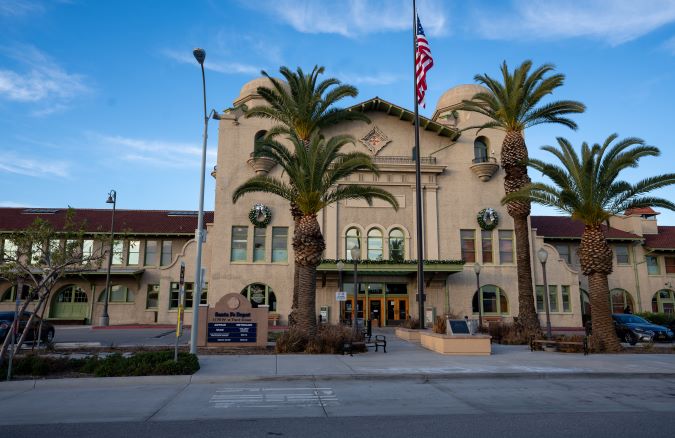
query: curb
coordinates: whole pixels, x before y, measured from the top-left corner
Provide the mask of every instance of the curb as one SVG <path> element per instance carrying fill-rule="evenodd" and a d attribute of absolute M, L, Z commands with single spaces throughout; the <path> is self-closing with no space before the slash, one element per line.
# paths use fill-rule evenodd
<path fill-rule="evenodd" d="M 46 388 L 79 387 L 110 387 L 152 385 L 180 385 L 256 382 L 323 380 L 332 381 L 365 380 L 385 381 L 390 380 L 418 380 L 422 382 L 433 380 L 464 380 L 497 379 L 535 379 L 539 380 L 558 379 L 675 379 L 675 372 L 669 373 L 620 373 L 598 372 L 554 372 L 532 373 L 510 373 L 498 372 L 496 373 L 433 373 L 415 374 L 411 373 L 395 374 L 345 374 L 307 375 L 272 375 L 268 376 L 252 375 L 210 376 L 188 375 L 166 376 L 111 377 L 103 378 L 88 377 L 78 378 L 28 380 L 4 382 L 0 383 L 0 392 Z"/>

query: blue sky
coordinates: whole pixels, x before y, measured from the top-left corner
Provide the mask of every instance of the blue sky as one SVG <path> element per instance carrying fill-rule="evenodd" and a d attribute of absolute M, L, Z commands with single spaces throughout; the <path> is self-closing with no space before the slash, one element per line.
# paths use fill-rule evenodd
<path fill-rule="evenodd" d="M 309 69 L 316 64 L 326 66 L 327 73 L 359 87 L 359 101 L 378 96 L 411 109 L 411 1 L 388 0 L 316 1 L 311 0 L 239 1 L 169 1 L 0 0 L 0 187 L 0 206 L 77 207 L 104 208 L 108 190 L 118 190 L 118 208 L 171 209 L 197 209 L 202 125 L 200 71 L 190 52 L 198 46 L 206 49 L 208 108 L 222 109 L 229 106 L 243 84 L 259 75 L 259 70 L 276 71 L 280 65 Z M 472 83 L 476 72 L 497 76 L 499 64 L 505 59 L 512 67 L 529 58 L 536 64 L 551 62 L 568 78 L 554 98 L 580 100 L 588 106 L 587 112 L 574 118 L 581 128 L 575 132 L 559 126 L 542 126 L 527 131 L 526 138 L 532 156 L 543 157 L 538 147 L 555 142 L 555 136 L 564 136 L 577 145 L 582 141 L 599 142 L 615 131 L 622 137 L 637 136 L 662 149 L 662 157 L 644 159 L 639 169 L 628 174 L 629 179 L 673 171 L 675 160 L 674 110 L 675 86 L 675 0 L 626 1 L 514 0 L 505 2 L 418 0 L 420 14 L 436 62 L 428 77 L 428 106 L 421 114 L 430 116 L 441 93 L 460 83 Z M 208 161 L 209 169 L 215 162 L 217 125 L 211 123 Z M 207 175 L 206 208 L 213 208 L 213 179 Z M 662 212 L 660 223 L 675 224 L 675 213 Z M 657 194 L 675 200 L 673 189 Z"/>

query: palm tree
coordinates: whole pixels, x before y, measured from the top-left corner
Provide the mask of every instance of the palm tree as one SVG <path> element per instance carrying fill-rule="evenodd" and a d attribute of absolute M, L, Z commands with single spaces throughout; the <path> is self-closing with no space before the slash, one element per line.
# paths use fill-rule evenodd
<path fill-rule="evenodd" d="M 345 84 L 334 78 L 328 78 L 318 83 L 318 76 L 324 73 L 324 67 L 315 66 L 311 73 L 307 74 L 299 67 L 295 73 L 283 65 L 280 72 L 285 81 L 271 77 L 265 70 L 261 74 L 270 80 L 272 87 L 258 87 L 257 91 L 267 104 L 253 107 L 246 111 L 246 118 L 256 117 L 273 120 L 278 124 L 267 132 L 266 137 L 272 138 L 278 135 L 292 135 L 307 145 L 311 136 L 328 126 L 341 122 L 358 120 L 371 123 L 366 115 L 359 112 L 351 112 L 335 107 L 336 103 L 345 98 L 358 96 L 358 92 L 355 87 Z M 296 265 L 294 276 L 294 284 L 291 313 L 289 317 L 290 326 L 295 324 L 295 314 L 298 304 L 298 270 Z M 302 215 L 295 202 L 291 200 L 291 213 L 294 223 L 294 236 L 300 227 L 298 221 Z"/>
<path fill-rule="evenodd" d="M 316 300 L 316 268 L 322 259 L 325 243 L 317 219 L 317 213 L 330 204 L 346 199 L 365 199 L 370 205 L 374 198 L 385 200 L 398 210 L 398 203 L 394 196 L 380 188 L 355 184 L 338 186 L 340 179 L 359 171 L 368 171 L 379 175 L 379 171 L 369 155 L 358 152 L 342 153 L 341 148 L 347 144 L 353 144 L 354 140 L 349 136 L 336 136 L 327 140 L 316 132 L 306 142 L 293 135 L 287 137 L 293 147 L 292 151 L 278 141 L 268 138 L 260 142 L 255 155 L 272 159 L 283 168 L 286 175 L 285 181 L 280 179 L 268 176 L 254 176 L 235 189 L 233 196 L 234 203 L 247 193 L 260 192 L 273 194 L 294 203 L 299 213 L 293 240 L 296 270 L 299 281 L 297 289 L 298 305 L 295 319 L 295 326 L 308 337 L 314 336 L 316 332 L 315 304 Z"/>
<path fill-rule="evenodd" d="M 526 128 L 545 123 L 557 123 L 576 130 L 577 124 L 563 115 L 573 113 L 582 113 L 586 107 L 578 101 L 556 101 L 540 105 L 540 100 L 564 83 L 564 74 L 556 74 L 544 77 L 555 68 L 550 64 L 545 64 L 530 72 L 532 65 L 531 60 L 526 60 L 511 73 L 506 63 L 502 64 L 501 69 L 503 84 L 487 75 L 476 75 L 474 79 L 486 87 L 488 91 L 476 93 L 471 100 L 464 100 L 460 109 L 481 114 L 489 118 L 487 122 L 463 130 L 492 128 L 502 130 L 506 132 L 501 151 L 501 164 L 505 172 L 504 185 L 506 195 L 517 191 L 531 182 L 526 167 L 528 153 L 523 133 Z M 528 225 L 531 206 L 528 199 L 508 202 L 507 207 L 508 214 L 513 218 L 516 243 L 518 290 L 519 313 L 518 324 L 527 336 L 539 334 L 541 330 L 534 303 Z"/>
<path fill-rule="evenodd" d="M 675 204 L 665 199 L 646 195 L 653 190 L 675 184 L 675 173 L 650 177 L 633 184 L 616 179 L 623 170 L 637 167 L 640 159 L 647 156 L 658 156 L 661 152 L 655 147 L 646 145 L 642 139 L 628 138 L 612 144 L 618 135 L 614 134 L 608 137 L 602 145 L 596 144 L 591 147 L 586 143 L 582 144 L 580 157 L 566 139 L 558 137 L 559 148 L 545 145 L 542 149 L 553 154 L 563 167 L 537 160 L 529 160 L 529 166 L 541 172 L 552 181 L 553 185 L 534 183 L 506 196 L 502 202 L 530 200 L 539 204 L 556 208 L 571 215 L 572 219 L 581 220 L 585 225 L 579 249 L 579 256 L 583 274 L 588 276 L 592 314 L 593 340 L 594 347 L 600 351 L 617 351 L 621 349 L 611 317 L 609 289 L 607 277 L 613 270 L 612 251 L 607 243 L 601 225 L 609 220 L 611 216 L 629 209 L 651 206 L 675 210 Z"/>

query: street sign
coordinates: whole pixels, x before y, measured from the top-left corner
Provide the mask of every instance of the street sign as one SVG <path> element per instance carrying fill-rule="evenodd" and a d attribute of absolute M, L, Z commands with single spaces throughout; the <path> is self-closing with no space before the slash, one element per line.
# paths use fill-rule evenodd
<path fill-rule="evenodd" d="M 347 299 L 347 292 L 343 291 L 340 291 L 336 292 L 336 300 L 339 301 L 346 301 Z"/>

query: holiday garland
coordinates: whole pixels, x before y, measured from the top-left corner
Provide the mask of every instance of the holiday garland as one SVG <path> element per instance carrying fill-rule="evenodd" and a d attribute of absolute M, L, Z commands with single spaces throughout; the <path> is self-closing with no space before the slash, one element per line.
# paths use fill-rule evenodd
<path fill-rule="evenodd" d="M 491 208 L 486 208 L 478 212 L 477 217 L 477 221 L 481 229 L 486 231 L 490 231 L 497 227 L 499 220 L 497 212 Z M 491 219 L 490 223 L 486 222 L 486 218 Z"/>
<path fill-rule="evenodd" d="M 271 221 L 272 217 L 272 213 L 269 207 L 263 204 L 255 204 L 253 208 L 250 211 L 248 216 L 250 221 L 255 227 L 260 228 L 265 228 Z"/>

